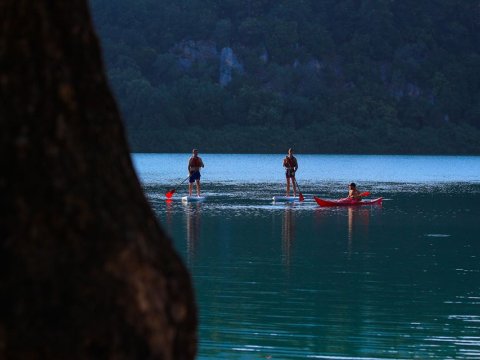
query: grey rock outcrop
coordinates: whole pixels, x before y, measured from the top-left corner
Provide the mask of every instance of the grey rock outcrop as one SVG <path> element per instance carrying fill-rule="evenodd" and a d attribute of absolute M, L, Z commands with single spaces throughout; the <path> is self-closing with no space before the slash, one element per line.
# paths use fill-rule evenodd
<path fill-rule="evenodd" d="M 220 69 L 219 82 L 222 87 L 227 85 L 231 82 L 232 78 L 232 72 L 236 71 L 241 74 L 244 72 L 243 66 L 238 60 L 232 49 L 230 47 L 226 47 L 221 50 L 220 59 Z"/>

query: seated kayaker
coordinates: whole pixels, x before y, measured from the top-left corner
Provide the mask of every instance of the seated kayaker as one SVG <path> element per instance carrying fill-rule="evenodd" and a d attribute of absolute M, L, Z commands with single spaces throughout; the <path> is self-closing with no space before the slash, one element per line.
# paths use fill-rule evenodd
<path fill-rule="evenodd" d="M 356 185 L 357 184 L 353 183 L 354 182 L 350 183 L 349 188 L 348 198 L 351 199 L 359 201 L 361 200 L 360 192 L 357 190 Z"/>

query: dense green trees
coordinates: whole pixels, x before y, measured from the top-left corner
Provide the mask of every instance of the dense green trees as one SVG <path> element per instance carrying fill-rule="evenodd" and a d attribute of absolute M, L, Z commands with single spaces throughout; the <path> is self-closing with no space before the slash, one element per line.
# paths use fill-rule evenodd
<path fill-rule="evenodd" d="M 408 0 L 189 0 L 168 1 L 164 0 L 91 0 L 96 25 L 101 37 L 111 84 L 120 103 L 134 151 L 185 151 L 194 146 L 202 146 L 203 151 L 283 151 L 288 143 L 309 152 L 420 153 L 480 153 L 480 12 L 477 0 L 439 0 L 427 2 Z M 232 48 L 239 64 L 231 69 L 231 80 L 226 87 L 220 85 L 221 49 Z"/>

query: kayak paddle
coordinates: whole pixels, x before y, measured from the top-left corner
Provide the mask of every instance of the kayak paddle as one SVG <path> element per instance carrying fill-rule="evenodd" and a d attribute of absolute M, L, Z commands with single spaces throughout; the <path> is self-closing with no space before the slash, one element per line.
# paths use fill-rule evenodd
<path fill-rule="evenodd" d="M 359 199 L 359 198 L 369 196 L 371 193 L 367 191 L 368 192 L 363 192 L 359 194 L 358 193 L 358 198 L 356 198 L 357 200 L 361 201 L 361 199 Z M 347 197 L 345 198 L 344 198 L 337 200 L 337 202 L 350 201 L 355 198 Z"/>
<path fill-rule="evenodd" d="M 293 181 L 294 180 L 296 185 L 299 192 L 299 200 L 300 202 L 304 201 L 304 197 L 300 190 L 299 185 L 298 187 L 298 182 L 297 182 L 295 177 L 293 177 Z"/>
<path fill-rule="evenodd" d="M 173 189 L 172 189 L 165 193 L 165 195 L 169 200 L 172 197 L 178 187 L 184 183 L 187 179 L 189 179 L 190 176 L 189 176 L 186 178 L 179 184 Z"/>

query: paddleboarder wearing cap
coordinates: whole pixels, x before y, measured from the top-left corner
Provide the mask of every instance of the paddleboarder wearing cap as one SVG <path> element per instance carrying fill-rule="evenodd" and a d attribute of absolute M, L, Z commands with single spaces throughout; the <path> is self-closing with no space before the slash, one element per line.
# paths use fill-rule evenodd
<path fill-rule="evenodd" d="M 193 183 L 196 182 L 196 188 L 197 196 L 200 196 L 200 179 L 201 175 L 200 172 L 200 168 L 203 168 L 204 166 L 202 159 L 198 155 L 198 150 L 193 148 L 191 158 L 189 159 L 188 166 L 188 171 L 190 176 L 189 179 L 189 196 L 192 196 Z"/>
<path fill-rule="evenodd" d="M 296 190 L 295 172 L 296 172 L 298 168 L 298 164 L 297 160 L 294 156 L 293 153 L 293 149 L 290 148 L 288 151 L 288 155 L 284 158 L 283 162 L 283 166 L 286 170 L 286 197 L 290 196 L 290 183 L 291 181 L 293 187 L 294 197 L 296 197 L 297 189 Z"/>

